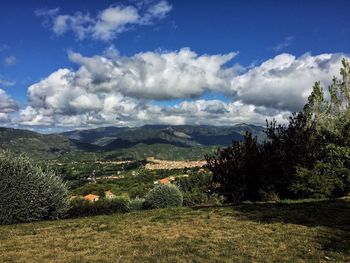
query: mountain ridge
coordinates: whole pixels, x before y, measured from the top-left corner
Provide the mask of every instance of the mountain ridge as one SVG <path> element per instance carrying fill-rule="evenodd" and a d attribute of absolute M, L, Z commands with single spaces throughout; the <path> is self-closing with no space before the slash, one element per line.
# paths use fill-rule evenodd
<path fill-rule="evenodd" d="M 177 148 L 182 148 L 181 152 L 190 152 L 192 148 L 204 149 L 206 150 L 216 146 L 220 147 L 229 145 L 233 140 L 237 141 L 242 140 L 246 131 L 251 132 L 260 141 L 264 140 L 264 128 L 256 125 L 241 124 L 230 126 L 190 125 L 146 125 L 139 127 L 122 127 L 108 126 L 91 129 L 75 130 L 59 133 L 43 134 L 30 130 L 0 127 L 0 149 L 7 149 L 17 153 L 26 153 L 34 158 L 47 159 L 58 158 L 68 153 L 75 153 L 78 155 L 81 153 L 105 153 L 114 152 L 114 156 L 127 155 L 128 150 L 137 152 L 133 155 L 143 156 L 143 152 L 155 152 L 149 149 L 161 149 L 171 151 L 165 156 L 171 156 L 170 152 Z M 159 148 L 159 145 L 164 145 L 164 147 Z"/>

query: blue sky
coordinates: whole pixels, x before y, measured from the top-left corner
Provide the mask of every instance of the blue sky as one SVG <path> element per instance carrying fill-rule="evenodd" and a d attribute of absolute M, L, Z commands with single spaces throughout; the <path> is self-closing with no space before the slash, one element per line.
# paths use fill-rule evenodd
<path fill-rule="evenodd" d="M 242 121 L 256 123 L 263 122 L 266 117 L 273 117 L 283 121 L 288 113 L 299 108 L 306 96 L 312 82 L 320 79 L 325 84 L 339 69 L 339 60 L 350 53 L 350 1 L 331 1 L 170 1 L 159 0 L 145 1 L 20 1 L 12 0 L 0 4 L 0 97 L 0 119 L 5 126 L 25 126 L 55 128 L 69 128 L 105 125 L 140 125 L 148 123 L 203 124 L 228 124 Z M 191 65 L 198 75 L 201 71 L 205 79 L 191 80 L 191 74 L 185 76 L 181 70 L 172 74 L 187 79 L 177 91 L 176 80 L 170 83 L 163 79 L 148 73 L 140 80 L 145 82 L 134 88 L 129 88 L 131 84 L 114 74 L 116 68 L 126 70 L 141 62 L 144 58 L 135 58 L 135 54 L 150 52 L 155 56 L 169 55 L 167 65 L 171 64 L 173 57 L 180 57 L 180 50 L 186 48 L 188 52 L 181 52 L 189 58 L 170 67 L 182 68 Z M 84 84 L 78 69 L 88 68 L 86 62 L 89 58 L 102 59 L 124 64 L 113 69 L 110 74 L 106 71 L 102 81 L 108 86 L 108 92 L 100 86 L 81 87 L 75 82 L 68 88 L 61 83 L 41 82 L 60 69 L 66 69 Z M 255 78 L 255 74 L 271 74 L 272 70 L 281 69 L 281 63 L 290 72 L 268 80 Z M 201 63 L 200 56 L 206 56 L 209 62 L 213 55 L 223 56 L 231 53 L 231 57 L 216 62 L 210 68 Z M 52 93 L 61 93 L 72 101 L 60 101 L 60 105 L 69 105 L 64 109 L 53 102 Z M 300 77 L 300 85 L 306 85 L 296 92 L 287 93 L 292 84 L 290 80 L 296 76 Z M 69 95 L 63 89 L 74 89 L 78 86 L 79 90 Z M 117 97 L 107 105 L 105 99 L 111 95 Z M 90 76 L 96 76 L 94 65 L 89 70 Z M 144 89 L 154 79 L 160 81 Z M 28 88 L 33 85 L 32 94 L 27 94 Z M 103 20 L 104 10 L 109 21 Z M 144 67 L 138 74 L 149 70 Z M 108 55 L 108 49 L 116 56 Z M 42 103 L 34 102 L 40 97 Z M 41 119 L 32 119 L 40 114 Z M 262 87 L 251 87 L 260 83 Z M 59 17 L 64 23 L 59 25 Z M 98 103 L 100 107 L 90 107 Z M 69 78 L 66 71 L 64 78 Z M 220 122 L 215 122 L 220 115 Z M 300 73 L 309 71 L 307 75 Z"/>

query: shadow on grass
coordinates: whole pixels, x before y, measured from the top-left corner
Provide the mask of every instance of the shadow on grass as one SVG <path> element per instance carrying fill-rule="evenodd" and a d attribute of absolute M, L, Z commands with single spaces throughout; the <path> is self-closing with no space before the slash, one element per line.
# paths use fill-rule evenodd
<path fill-rule="evenodd" d="M 334 200 L 309 201 L 294 203 L 257 203 L 234 205 L 233 209 L 239 213 L 237 217 L 247 220 L 251 220 L 263 223 L 277 223 L 296 224 L 311 227 L 326 227 L 319 231 L 318 239 L 322 245 L 324 250 L 329 251 L 348 253 L 350 257 L 350 199 L 336 199 Z"/>
<path fill-rule="evenodd" d="M 240 212 L 240 216 L 246 219 L 252 220 L 265 223 L 272 223 L 279 222 L 303 225 L 312 227 L 319 226 L 324 226 L 335 229 L 350 231 L 350 200 L 340 199 L 334 199 L 336 200 L 309 201 L 294 203 L 257 203 L 234 205 L 233 209 Z"/>

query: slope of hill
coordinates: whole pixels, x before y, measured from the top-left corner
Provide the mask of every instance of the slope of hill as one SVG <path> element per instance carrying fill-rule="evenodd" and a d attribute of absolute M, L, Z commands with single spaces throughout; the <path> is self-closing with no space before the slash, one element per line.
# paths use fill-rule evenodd
<path fill-rule="evenodd" d="M 46 159 L 54 158 L 76 149 L 73 143 L 68 139 L 61 135 L 55 134 L 41 134 L 34 132 L 26 130 L 17 129 L 9 128 L 0 128 L 0 149 L 5 149 L 10 150 L 16 153 L 26 153 L 35 158 Z"/>
<path fill-rule="evenodd" d="M 244 204 L 222 207 L 210 207 L 180 208 L 138 211 L 126 214 L 119 214 L 23 224 L 0 226 L 0 254 L 1 262 L 146 262 L 308 262 L 350 262 L 350 230 L 349 225 L 350 199 L 339 200 L 296 203 L 270 203 Z"/>
<path fill-rule="evenodd" d="M 106 127 L 102 128 L 86 130 L 65 132 L 62 135 L 78 143 L 95 145 L 101 147 L 100 150 L 112 150 L 131 147 L 137 144 L 142 143 L 147 145 L 151 145 L 156 143 L 169 144 L 181 147 L 210 146 L 218 145 L 225 146 L 229 145 L 234 140 L 242 140 L 246 131 L 250 132 L 257 137 L 259 141 L 264 140 L 265 136 L 263 132 L 263 127 L 259 126 L 243 124 L 232 126 L 197 126 L 185 125 L 177 126 L 155 125 L 146 125 L 141 127 L 131 128 Z"/>
<path fill-rule="evenodd" d="M 205 154 L 211 153 L 215 150 L 217 146 L 227 146 L 234 140 L 242 140 L 245 132 L 249 131 L 261 141 L 264 137 L 263 128 L 259 126 L 242 124 L 228 127 L 180 125 L 182 126 L 150 125 L 132 128 L 126 127 L 103 127 L 95 129 L 69 131 L 59 134 L 40 134 L 32 131 L 8 128 L 0 128 L 0 149 L 8 149 L 17 153 L 26 153 L 34 158 L 41 159 L 49 159 L 61 157 L 77 160 L 88 159 L 92 157 L 96 159 L 142 159 L 146 157 L 153 156 L 161 159 L 180 160 L 188 160 L 203 159 Z"/>

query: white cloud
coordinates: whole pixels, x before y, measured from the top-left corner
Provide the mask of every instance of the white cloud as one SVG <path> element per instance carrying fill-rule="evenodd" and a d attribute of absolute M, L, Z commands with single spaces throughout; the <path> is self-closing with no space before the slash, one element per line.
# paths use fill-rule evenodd
<path fill-rule="evenodd" d="M 142 99 L 150 99 L 163 100 L 181 98 L 191 98 L 198 97 L 206 91 L 221 91 L 226 89 L 230 84 L 230 78 L 234 72 L 230 69 L 223 66 L 234 57 L 237 53 L 230 53 L 222 55 L 199 55 L 187 48 L 182 48 L 181 50 L 168 52 L 147 52 L 139 53 L 131 57 L 120 57 L 113 59 L 108 59 L 102 56 L 88 57 L 84 57 L 77 53 L 70 53 L 69 57 L 74 62 L 80 65 L 79 69 L 75 74 L 74 81 L 97 91 L 106 92 L 119 92 L 126 96 Z"/>
<path fill-rule="evenodd" d="M 169 5 L 166 1 L 162 1 L 152 6 L 148 9 L 148 13 L 149 13 L 151 17 L 155 17 L 162 18 L 164 17 L 171 11 L 172 7 L 173 6 Z"/>
<path fill-rule="evenodd" d="M 111 7 L 104 10 L 98 15 L 97 21 L 93 27 L 92 34 L 95 39 L 101 39 L 107 41 L 112 39 L 116 37 L 120 33 L 127 30 L 126 27 L 128 25 L 137 24 L 140 18 L 138 11 L 135 7 L 131 6 L 124 7 L 118 6 L 114 6 L 116 7 Z"/>
<path fill-rule="evenodd" d="M 130 57 L 122 57 L 110 47 L 108 53 L 113 55 L 109 58 L 101 56 L 85 57 L 77 53 L 70 52 L 69 58 L 80 66 L 76 71 L 68 69 L 59 69 L 41 81 L 32 85 L 28 89 L 28 99 L 29 105 L 21 111 L 21 123 L 28 125 L 93 125 L 109 123 L 116 123 L 120 125 L 134 125 L 150 122 L 166 122 L 167 116 L 158 112 L 154 118 L 151 113 L 160 109 L 151 105 L 147 100 L 163 100 L 179 98 L 189 98 L 198 97 L 208 90 L 225 90 L 230 83 L 229 78 L 233 72 L 223 66 L 234 57 L 235 53 L 220 55 L 199 55 L 187 48 L 178 51 L 160 52 L 150 52 L 140 53 Z M 219 106 L 208 105 L 208 111 L 215 112 L 220 111 Z M 185 116 L 172 116 L 177 122 L 186 121 Z"/>
<path fill-rule="evenodd" d="M 12 65 L 16 64 L 17 60 L 15 56 L 9 56 L 5 58 L 4 61 L 5 65 Z"/>
<path fill-rule="evenodd" d="M 264 125 L 266 119 L 274 118 L 281 122 L 285 122 L 291 112 L 301 110 L 311 90 L 313 83 L 318 80 L 326 86 L 334 75 L 338 75 L 341 59 L 345 54 L 323 54 L 315 56 L 307 54 L 297 58 L 289 54 L 281 54 L 243 72 L 241 68 L 226 65 L 237 53 L 210 55 L 199 55 L 188 48 L 175 51 L 142 52 L 130 57 L 123 57 L 111 47 L 102 56 L 85 57 L 78 53 L 70 52 L 68 57 L 79 66 L 76 70 L 60 69 L 39 82 L 28 87 L 28 106 L 20 112 L 20 123 L 27 125 L 43 125 L 61 127 L 86 127 L 104 125 L 135 126 L 146 124 L 204 124 L 227 125 L 244 122 Z M 212 99 L 203 100 L 201 96 L 213 93 L 226 94 L 228 102 Z M 153 101 L 166 101 L 173 99 L 182 99 L 173 106 L 157 106 Z"/>
<path fill-rule="evenodd" d="M 152 24 L 154 19 L 162 19 L 166 17 L 168 13 L 172 10 L 172 6 L 170 5 L 165 1 L 162 1 L 150 6 L 147 10 L 145 14 L 140 20 L 140 24 L 146 24 L 144 25 L 151 24 Z"/>
<path fill-rule="evenodd" d="M 141 25 L 151 25 L 156 20 L 165 18 L 172 8 L 166 1 L 155 2 L 151 1 L 144 9 L 141 5 L 135 5 L 137 6 L 116 4 L 109 7 L 101 11 L 94 17 L 87 13 L 76 12 L 75 14 L 59 14 L 59 8 L 44 10 L 38 10 L 34 13 L 38 16 L 44 17 L 44 25 L 51 28 L 56 35 L 61 35 L 69 31 L 73 32 L 79 40 L 80 40 L 90 37 L 98 40 L 109 41 L 116 38 L 122 32 L 130 30 L 132 26 Z"/>
<path fill-rule="evenodd" d="M 288 36 L 290 37 L 286 37 L 283 41 L 283 42 L 280 43 L 273 47 L 272 48 L 276 53 L 279 52 L 287 47 L 291 45 L 294 38 L 294 36 Z"/>
<path fill-rule="evenodd" d="M 15 85 L 16 82 L 14 81 L 12 81 L 4 79 L 1 78 L 1 74 L 0 77 L 0 87 L 1 85 L 7 87 Z"/>
<path fill-rule="evenodd" d="M 94 21 L 90 18 L 89 14 L 85 14 L 85 15 L 79 12 L 77 12 L 74 16 L 68 15 L 60 15 L 56 16 L 53 20 L 53 30 L 56 35 L 61 35 L 65 33 L 70 30 L 75 33 L 76 37 L 80 40 L 85 39 L 86 35 L 90 33 L 92 26 L 90 25 Z"/>
<path fill-rule="evenodd" d="M 329 85 L 333 76 L 338 76 L 342 58 L 347 56 L 344 54 L 323 54 L 314 56 L 306 54 L 298 58 L 289 54 L 282 54 L 264 62 L 260 65 L 253 67 L 247 72 L 241 75 L 232 78 L 231 93 L 244 103 L 267 107 L 281 110 L 298 111 L 303 107 L 315 81 L 320 81 L 325 88 Z"/>
<path fill-rule="evenodd" d="M 12 99 L 8 96 L 8 95 L 4 90 L 0 89 L 0 123 L 3 122 L 8 122 L 10 119 L 10 114 L 15 112 L 18 111 L 19 107 L 17 103 Z"/>

